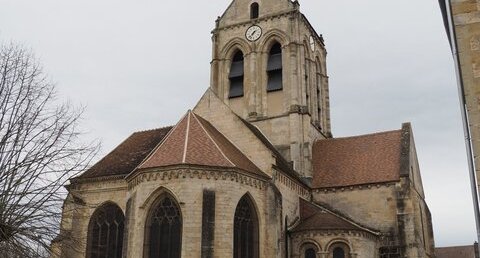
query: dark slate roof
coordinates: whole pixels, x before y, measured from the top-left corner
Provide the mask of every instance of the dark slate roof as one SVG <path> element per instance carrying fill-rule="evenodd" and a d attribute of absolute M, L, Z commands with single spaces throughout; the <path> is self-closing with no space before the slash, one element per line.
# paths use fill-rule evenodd
<path fill-rule="evenodd" d="M 84 173 L 77 178 L 84 179 L 109 176 L 127 175 L 134 170 L 161 141 L 173 127 L 166 127 L 147 131 L 136 132 L 134 133 L 98 162 Z"/>
<path fill-rule="evenodd" d="M 475 250 L 474 245 L 469 245 L 471 246 L 463 246 L 449 247 L 435 248 L 435 252 L 436 258 L 475 258 Z"/>
<path fill-rule="evenodd" d="M 364 231 L 369 233 L 376 234 L 375 231 L 361 226 L 339 214 L 320 206 L 306 201 L 300 198 L 300 222 L 291 232 L 295 232 L 317 230 L 337 230 Z"/>
<path fill-rule="evenodd" d="M 181 164 L 196 165 L 227 168 L 239 168 L 245 171 L 259 175 L 266 176 L 263 172 L 238 149 L 222 134 L 212 125 L 207 121 L 190 111 L 189 111 L 170 132 L 161 143 L 152 153 L 139 167 L 139 169 L 162 167 Z"/>
<path fill-rule="evenodd" d="M 312 152 L 313 178 L 312 188 L 320 188 L 337 187 L 398 181 L 400 177 L 403 140 L 405 129 L 353 137 L 319 140 L 314 143 Z M 410 137 L 410 133 L 405 135 Z"/>

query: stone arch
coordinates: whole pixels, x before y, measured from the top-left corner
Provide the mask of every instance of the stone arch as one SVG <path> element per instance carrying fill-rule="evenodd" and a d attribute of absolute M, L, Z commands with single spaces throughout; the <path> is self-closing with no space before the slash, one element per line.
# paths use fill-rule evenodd
<path fill-rule="evenodd" d="M 311 238 L 307 238 L 303 240 L 300 245 L 300 250 L 303 251 L 309 247 L 313 247 L 317 250 L 315 251 L 318 252 L 322 251 L 321 245 L 315 240 Z"/>
<path fill-rule="evenodd" d="M 279 43 L 284 49 L 289 42 L 288 36 L 283 32 L 277 29 L 273 29 L 271 30 L 264 34 L 263 39 L 259 44 L 260 47 L 261 45 L 261 52 L 263 53 L 267 53 L 271 50 L 270 49 L 275 43 Z"/>
<path fill-rule="evenodd" d="M 220 58 L 225 59 L 232 59 L 234 55 L 239 49 L 244 55 L 245 56 L 252 52 L 252 49 L 248 43 L 244 39 L 240 38 L 235 38 L 226 43 L 225 45 L 220 52 Z"/>
<path fill-rule="evenodd" d="M 329 253 L 328 256 L 329 258 L 333 258 L 334 257 L 333 254 L 335 249 L 338 248 L 342 248 L 345 255 L 344 257 L 346 258 L 350 258 L 353 251 L 353 249 L 351 243 L 347 240 L 343 238 L 337 238 L 332 240 L 326 245 L 325 251 Z"/>
<path fill-rule="evenodd" d="M 171 196 L 176 200 L 178 204 L 180 204 L 178 196 L 172 191 L 165 187 L 161 186 L 160 186 L 151 193 L 150 194 L 140 207 L 140 209 L 142 209 L 149 210 L 155 201 L 164 194 L 167 194 Z"/>
<path fill-rule="evenodd" d="M 305 58 L 311 60 L 313 60 L 313 53 L 311 53 L 311 50 L 309 42 L 308 44 L 309 41 L 307 37 L 304 37 L 304 39 L 302 43 L 303 46 L 305 50 Z"/>
<path fill-rule="evenodd" d="M 114 201 L 106 201 L 97 207 L 90 217 L 88 225 L 86 257 L 89 258 L 105 257 L 106 256 L 116 258 L 122 258 L 123 240 L 125 225 L 125 216 L 123 211 Z"/>
<path fill-rule="evenodd" d="M 165 188 L 160 187 L 151 194 L 149 198 L 150 200 L 145 218 L 143 252 L 143 257 L 159 257 L 180 258 L 182 250 L 183 226 L 183 214 L 178 199 Z M 161 235 L 163 237 L 153 237 Z"/>
<path fill-rule="evenodd" d="M 319 257 L 318 254 L 322 251 L 321 247 L 315 240 L 311 239 L 304 239 L 301 244 L 299 249 L 299 253 L 301 258 L 309 258 L 307 252 L 313 250 L 313 255 L 317 258 Z M 311 254 L 312 256 L 312 253 L 310 253 Z"/>

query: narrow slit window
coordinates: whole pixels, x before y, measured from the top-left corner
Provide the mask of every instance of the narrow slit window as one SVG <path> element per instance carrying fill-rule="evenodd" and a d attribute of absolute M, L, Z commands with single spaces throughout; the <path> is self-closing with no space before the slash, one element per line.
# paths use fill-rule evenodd
<path fill-rule="evenodd" d="M 267 92 L 282 90 L 283 88 L 283 83 L 282 72 L 283 68 L 282 59 L 282 51 L 281 47 L 279 43 L 275 43 L 272 47 L 269 53 L 267 68 L 268 81 L 267 86 Z"/>
<path fill-rule="evenodd" d="M 255 19 L 259 17 L 259 4 L 255 2 L 251 4 L 250 9 L 251 19 Z"/>
<path fill-rule="evenodd" d="M 315 249 L 311 248 L 310 248 L 306 250 L 305 253 L 305 258 L 316 258 L 316 253 Z"/>
<path fill-rule="evenodd" d="M 232 62 L 229 77 L 230 85 L 229 94 L 229 98 L 243 97 L 244 93 L 244 59 L 243 54 L 241 51 L 237 51 L 232 60 Z"/>
<path fill-rule="evenodd" d="M 345 253 L 344 249 L 340 247 L 336 247 L 333 251 L 333 258 L 345 258 Z"/>

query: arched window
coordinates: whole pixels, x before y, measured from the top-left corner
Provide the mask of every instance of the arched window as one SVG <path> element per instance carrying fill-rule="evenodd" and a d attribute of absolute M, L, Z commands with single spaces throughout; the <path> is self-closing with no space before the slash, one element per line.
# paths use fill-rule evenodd
<path fill-rule="evenodd" d="M 305 258 L 316 258 L 316 253 L 315 249 L 311 248 L 307 249 L 305 251 Z"/>
<path fill-rule="evenodd" d="M 123 239 L 124 229 L 124 215 L 121 209 L 115 204 L 108 203 L 98 208 L 93 214 L 89 223 L 87 246 L 87 258 L 103 258 L 107 257 L 112 258 L 121 258 L 122 256 Z"/>
<path fill-rule="evenodd" d="M 180 210 L 173 198 L 168 195 L 163 195 L 156 201 L 152 207 L 146 223 L 146 236 L 144 250 L 146 258 L 180 258 L 181 252 L 182 220 Z"/>
<path fill-rule="evenodd" d="M 333 258 L 345 258 L 345 253 L 344 249 L 340 247 L 337 247 L 333 249 Z"/>
<path fill-rule="evenodd" d="M 267 91 L 273 91 L 282 90 L 283 86 L 282 79 L 282 51 L 280 43 L 275 43 L 271 48 L 269 54 L 267 69 L 268 80 L 267 87 Z"/>
<path fill-rule="evenodd" d="M 244 59 L 243 54 L 241 51 L 237 51 L 232 60 L 232 62 L 229 77 L 230 82 L 229 97 L 231 98 L 238 97 L 242 97 L 244 94 Z"/>
<path fill-rule="evenodd" d="M 251 19 L 255 19 L 259 17 L 259 4 L 256 2 L 255 2 L 251 4 L 250 9 Z"/>
<path fill-rule="evenodd" d="M 258 241 L 259 238 L 258 233 L 258 218 L 255 209 L 251 200 L 246 194 L 239 202 L 236 209 L 234 219 L 234 258 L 259 258 Z"/>

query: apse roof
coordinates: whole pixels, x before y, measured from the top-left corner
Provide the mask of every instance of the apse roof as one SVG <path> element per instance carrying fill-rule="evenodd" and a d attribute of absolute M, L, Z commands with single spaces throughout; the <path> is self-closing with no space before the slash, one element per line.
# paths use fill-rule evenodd
<path fill-rule="evenodd" d="M 245 171 L 257 174 L 265 175 L 258 167 L 245 156 L 242 152 L 212 125 L 204 119 L 190 111 L 187 113 L 169 133 L 161 143 L 152 152 L 147 159 L 138 166 L 138 169 L 143 169 L 185 164 L 218 167 L 224 167 L 239 168 Z"/>
<path fill-rule="evenodd" d="M 83 179 L 119 175 L 126 175 L 133 171 L 162 140 L 168 133 L 172 127 L 166 127 L 147 131 L 135 132 L 113 150 L 84 173 L 77 178 Z"/>
<path fill-rule="evenodd" d="M 403 130 L 391 131 L 354 137 L 319 140 L 314 143 L 313 148 L 312 160 L 313 170 L 313 188 L 322 188 L 348 186 L 397 181 L 400 179 L 402 148 Z"/>
<path fill-rule="evenodd" d="M 296 232 L 314 230 L 355 230 L 368 232 L 374 234 L 379 233 L 375 231 L 362 226 L 359 224 L 335 212 L 328 209 L 317 204 L 310 203 L 305 200 L 300 198 L 300 223 L 293 228 L 291 232 Z"/>

